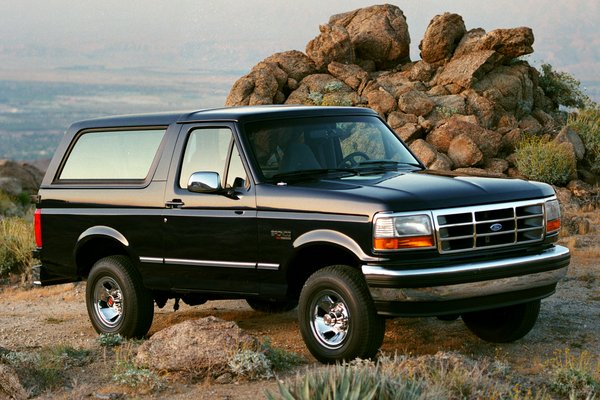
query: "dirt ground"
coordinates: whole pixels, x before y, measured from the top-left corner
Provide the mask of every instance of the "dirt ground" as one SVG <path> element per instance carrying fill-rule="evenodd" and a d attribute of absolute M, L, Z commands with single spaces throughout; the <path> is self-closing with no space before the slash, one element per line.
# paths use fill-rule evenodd
<path fill-rule="evenodd" d="M 382 352 L 416 355 L 434 354 L 439 351 L 453 351 L 478 359 L 484 357 L 499 357 L 525 378 L 533 380 L 556 350 L 570 349 L 575 352 L 586 350 L 597 360 L 600 356 L 600 248 L 595 244 L 595 240 L 571 238 L 567 243 L 572 249 L 573 257 L 568 276 L 560 283 L 555 295 L 543 301 L 540 317 L 534 329 L 524 338 L 514 343 L 500 345 L 483 342 L 468 331 L 460 319 L 450 322 L 440 321 L 434 318 L 392 319 L 387 322 Z M 132 394 L 127 394 L 111 380 L 115 360 L 104 353 L 89 322 L 84 301 L 85 283 L 28 290 L 6 287 L 0 290 L 0 347 L 13 351 L 29 351 L 62 344 L 78 349 L 90 349 L 96 358 L 84 366 L 71 370 L 66 386 L 38 395 L 38 399 L 73 398 L 97 398 L 106 399 L 127 398 Z M 275 315 L 270 315 L 253 311 L 242 301 L 213 301 L 200 306 L 191 307 L 184 305 L 176 312 L 172 312 L 172 302 L 161 310 L 157 308 L 150 335 L 167 326 L 189 319 L 205 317 L 210 315 L 237 322 L 240 327 L 259 338 L 268 336 L 273 346 L 297 353 L 306 358 L 308 366 L 315 362 L 305 347 L 298 330 L 296 311 Z M 277 383 L 273 380 L 222 384 L 202 382 L 196 384 L 170 383 L 166 390 L 151 394 L 135 393 L 136 398 L 172 398 L 243 399 L 264 398 L 265 389 L 276 393 Z"/>

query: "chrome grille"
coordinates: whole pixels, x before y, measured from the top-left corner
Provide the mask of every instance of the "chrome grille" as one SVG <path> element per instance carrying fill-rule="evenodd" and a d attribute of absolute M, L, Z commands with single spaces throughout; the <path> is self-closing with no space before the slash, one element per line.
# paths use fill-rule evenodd
<path fill-rule="evenodd" d="M 433 211 L 439 253 L 447 253 L 469 251 L 487 248 L 502 247 L 539 241 L 543 240 L 545 223 L 544 210 L 544 202 L 538 201 L 507 203 Z"/>

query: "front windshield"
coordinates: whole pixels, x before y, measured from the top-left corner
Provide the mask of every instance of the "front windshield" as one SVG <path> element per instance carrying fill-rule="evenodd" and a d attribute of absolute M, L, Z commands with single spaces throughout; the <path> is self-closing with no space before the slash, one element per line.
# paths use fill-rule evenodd
<path fill-rule="evenodd" d="M 373 116 L 329 116 L 321 117 L 274 120 L 249 123 L 245 125 L 245 130 L 256 164 L 264 179 L 271 182 L 281 176 L 302 172 L 345 171 L 355 172 L 402 168 L 409 166 L 420 166 L 418 162 L 389 128 L 379 119 Z"/>

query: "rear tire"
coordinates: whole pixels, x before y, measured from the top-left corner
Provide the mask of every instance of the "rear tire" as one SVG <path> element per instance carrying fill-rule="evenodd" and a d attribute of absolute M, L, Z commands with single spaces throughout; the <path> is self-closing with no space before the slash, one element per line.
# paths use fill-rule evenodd
<path fill-rule="evenodd" d="M 324 363 L 330 363 L 357 358 L 371 358 L 375 356 L 383 340 L 385 329 L 385 320 L 377 313 L 362 273 L 358 270 L 349 266 L 341 265 L 327 267 L 319 270 L 309 277 L 301 291 L 299 303 L 299 323 L 302 336 L 309 350 L 316 359 Z"/>
<path fill-rule="evenodd" d="M 494 309 L 462 314 L 462 318 L 468 328 L 476 335 L 487 342 L 502 343 L 512 342 L 521 338 L 531 331 L 537 320 L 539 314 L 541 301 L 537 300 L 526 303 Z"/>
<path fill-rule="evenodd" d="M 130 259 L 124 256 L 109 256 L 101 259 L 95 263 L 88 277 L 86 291 L 86 302 L 88 314 L 94 329 L 99 333 L 119 334 L 124 337 L 142 337 L 147 333 L 152 323 L 154 308 L 153 300 L 150 292 L 143 286 L 138 272 L 131 263 Z"/>

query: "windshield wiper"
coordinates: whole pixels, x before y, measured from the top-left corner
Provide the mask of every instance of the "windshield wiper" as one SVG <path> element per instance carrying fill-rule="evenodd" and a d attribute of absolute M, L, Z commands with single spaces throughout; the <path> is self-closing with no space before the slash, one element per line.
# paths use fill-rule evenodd
<path fill-rule="evenodd" d="M 319 177 L 339 177 L 352 176 L 358 173 L 355 169 L 339 169 L 319 169 L 301 170 L 279 173 L 272 176 L 272 180 L 303 181 L 301 180 L 313 179 Z"/>
<path fill-rule="evenodd" d="M 416 163 L 402 162 L 395 161 L 391 160 L 366 160 L 359 163 L 355 168 L 359 174 L 363 174 L 366 172 L 384 171 L 395 170 L 402 166 L 408 166 L 417 168 L 422 169 L 422 166 Z"/>

